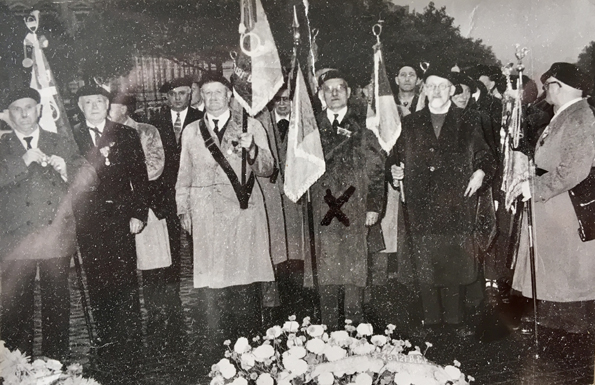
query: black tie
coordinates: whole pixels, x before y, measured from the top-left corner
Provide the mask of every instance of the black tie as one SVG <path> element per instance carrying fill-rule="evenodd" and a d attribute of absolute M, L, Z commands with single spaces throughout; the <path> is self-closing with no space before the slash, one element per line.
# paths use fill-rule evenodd
<path fill-rule="evenodd" d="M 32 149 L 31 143 L 33 139 L 33 137 L 32 136 L 28 136 L 23 138 L 27 144 L 26 150 L 27 148 L 27 150 Z"/>
<path fill-rule="evenodd" d="M 214 127 L 213 129 L 219 140 L 220 143 L 222 139 L 222 133 L 219 128 L 218 125 L 219 119 L 212 119 L 212 120 Z"/>
<path fill-rule="evenodd" d="M 98 145 L 98 141 L 102 134 L 96 127 L 88 127 L 91 132 L 93 133 L 93 137 L 95 145 L 96 146 Z"/>
<path fill-rule="evenodd" d="M 280 119 L 277 123 L 277 127 L 279 132 L 281 141 L 284 141 L 286 135 L 289 127 L 289 121 L 286 119 Z"/>
<path fill-rule="evenodd" d="M 334 132 L 336 133 L 338 128 L 339 124 L 338 118 L 339 114 L 334 114 L 334 121 L 332 123 L 332 127 Z"/>

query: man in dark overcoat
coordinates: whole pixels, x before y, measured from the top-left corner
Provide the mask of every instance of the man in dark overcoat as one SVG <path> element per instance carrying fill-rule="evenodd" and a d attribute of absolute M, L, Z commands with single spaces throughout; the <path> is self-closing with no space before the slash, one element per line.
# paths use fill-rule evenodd
<path fill-rule="evenodd" d="M 322 87 L 319 93 L 327 108 L 317 118 L 326 164 L 326 173 L 311 187 L 316 249 L 316 268 L 319 288 L 322 322 L 332 329 L 339 327 L 339 314 L 340 292 L 344 293 L 344 316 L 356 323 L 363 321 L 363 290 L 367 283 L 368 265 L 368 249 L 367 238 L 369 227 L 377 224 L 384 205 L 384 165 L 386 159 L 374 134 L 365 127 L 362 117 L 356 116 L 347 104 L 351 91 L 344 75 L 335 69 L 321 74 L 319 83 Z"/>
<path fill-rule="evenodd" d="M 478 190 L 488 183 L 494 171 L 495 161 L 485 140 L 478 119 L 463 119 L 462 110 L 453 105 L 450 99 L 455 90 L 450 79 L 451 73 L 448 69 L 431 69 L 423 76 L 429 104 L 423 109 L 403 119 L 403 130 L 392 156 L 393 179 L 403 179 L 408 220 L 407 225 L 423 308 L 423 319 L 426 326 L 443 324 L 462 326 L 463 320 L 462 301 L 463 287 L 477 280 L 477 263 L 475 257 L 478 246 L 474 234 L 478 201 Z M 404 170 L 395 165 L 404 164 Z"/>
<path fill-rule="evenodd" d="M 166 338 L 166 344 L 175 348 L 183 334 L 184 327 L 181 300 L 179 296 L 181 265 L 181 227 L 177 212 L 175 197 L 175 189 L 180 161 L 181 145 L 181 133 L 187 125 L 202 118 L 204 113 L 199 110 L 190 107 L 192 92 L 192 80 L 188 78 L 177 78 L 163 84 L 159 91 L 166 95 L 168 104 L 161 109 L 160 113 L 153 117 L 149 123 L 159 130 L 165 156 L 165 162 L 162 174 L 159 178 L 149 182 L 150 197 L 149 204 L 158 219 L 166 219 L 169 237 L 172 265 L 154 274 L 152 278 L 154 282 L 163 281 L 166 287 L 163 313 L 164 319 L 155 325 L 165 325 Z M 148 333 L 155 332 L 150 327 Z"/>
<path fill-rule="evenodd" d="M 144 153 L 138 133 L 132 128 L 115 123 L 106 119 L 111 95 L 103 88 L 96 86 L 84 86 L 77 92 L 78 104 L 86 120 L 73 129 L 74 137 L 82 153 L 98 174 L 98 184 L 94 191 L 79 193 L 73 206 L 77 225 L 77 237 L 87 278 L 90 300 L 97 329 L 98 353 L 102 359 L 116 361 L 130 358 L 138 348 L 141 328 L 140 319 L 139 285 L 136 271 L 137 265 L 135 243 L 135 235 L 144 229 L 148 214 L 148 179 Z"/>
<path fill-rule="evenodd" d="M 0 138 L 0 234 L 0 258 L 2 270 L 2 337 L 10 350 L 18 349 L 28 356 L 33 356 L 34 324 L 34 294 L 36 273 L 39 268 L 42 309 L 41 325 L 42 335 L 41 355 L 55 359 L 68 359 L 69 352 L 70 296 L 68 286 L 69 259 L 76 252 L 75 226 L 68 189 L 82 168 L 92 174 L 89 165 L 79 153 L 73 141 L 58 134 L 42 130 L 38 124 L 41 109 L 39 92 L 30 88 L 14 90 L 7 96 L 8 114 L 14 130 Z"/>

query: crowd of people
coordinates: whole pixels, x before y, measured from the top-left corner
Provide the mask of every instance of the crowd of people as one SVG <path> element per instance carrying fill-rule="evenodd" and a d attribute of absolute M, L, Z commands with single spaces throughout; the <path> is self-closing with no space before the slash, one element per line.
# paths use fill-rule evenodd
<path fill-rule="evenodd" d="M 499 303 L 532 296 L 529 256 L 534 250 L 541 326 L 589 336 L 595 324 L 595 243 L 591 242 L 592 223 L 577 216 L 576 199 L 584 206 L 592 202 L 588 189 L 579 189 L 590 176 L 595 156 L 595 117 L 587 100 L 592 88 L 591 79 L 573 63 L 555 63 L 541 77 L 543 92 L 539 97 L 535 81 L 523 78 L 523 145 L 513 150 L 536 163 L 525 178 L 518 179 L 508 194 L 502 190 L 504 156 L 502 126 L 510 117 L 507 102 L 517 94 L 515 77 L 504 77 L 500 68 L 481 65 L 461 69 L 433 62 L 424 73 L 418 65 L 404 64 L 394 70 L 394 95 L 403 129 L 392 151 L 384 152 L 372 131 L 366 128 L 366 98 L 346 73 L 333 68 L 319 72 L 316 117 L 327 171 L 296 204 L 283 193 L 292 96 L 286 83 L 265 110 L 253 118 L 243 114 L 233 99 L 232 83 L 220 74 L 204 73 L 200 79 L 177 78 L 161 86 L 166 106 L 147 123 L 133 120 L 137 102 L 132 94 L 110 92 L 94 84 L 81 87 L 74 98 L 81 115 L 68 138 L 40 128 L 40 94 L 32 88 L 13 89 L 5 100 L 10 131 L 0 138 L 0 242 L 2 298 L 1 335 L 7 346 L 33 355 L 34 280 L 39 273 L 42 305 L 42 355 L 64 360 L 69 356 L 69 313 L 68 274 L 72 256 L 81 256 L 96 334 L 93 344 L 102 365 L 122 364 L 139 352 L 143 332 L 156 350 L 177 349 L 188 341 L 180 290 L 182 239 L 186 239 L 192 256 L 193 286 L 200 301 L 187 314 L 204 328 L 208 341 L 195 349 L 221 351 L 223 340 L 252 335 L 286 319 L 294 308 L 314 306 L 321 322 L 334 331 L 347 319 L 354 323 L 371 322 L 365 307 L 374 272 L 409 288 L 420 310 L 401 333 L 414 336 L 438 329 L 465 339 L 475 332 L 468 316 L 487 299 Z M 517 215 L 531 202 L 534 235 L 526 216 Z M 140 295 L 147 313 L 143 326 Z M 506 209 L 515 198 L 517 213 Z"/>

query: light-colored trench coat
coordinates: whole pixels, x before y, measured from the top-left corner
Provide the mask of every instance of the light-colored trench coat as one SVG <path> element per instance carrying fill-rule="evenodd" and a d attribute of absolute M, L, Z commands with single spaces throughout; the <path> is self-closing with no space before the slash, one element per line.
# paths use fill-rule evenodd
<path fill-rule="evenodd" d="M 221 288 L 258 282 L 274 281 L 274 274 L 270 256 L 267 221 L 262 192 L 259 185 L 255 183 L 247 209 L 240 209 L 239 201 L 227 176 L 206 147 L 199 128 L 200 120 L 189 124 L 184 130 L 182 136 L 182 148 L 179 172 L 176 187 L 176 198 L 178 214 L 190 215 L 192 222 L 192 230 L 194 253 L 194 288 Z M 270 176 L 273 170 L 274 161 L 269 148 L 266 134 L 261 124 L 249 117 L 247 130 L 254 135 L 254 140 L 259 152 L 253 165 L 247 165 L 247 181 L 250 170 L 257 176 Z M 230 119 L 220 145 L 207 121 L 205 125 L 241 181 L 241 152 L 239 146 L 234 147 L 233 142 L 237 142 L 241 132 L 241 125 Z"/>
<path fill-rule="evenodd" d="M 536 167 L 543 169 L 547 173 L 535 177 L 533 193 L 537 289 L 537 298 L 541 300 L 560 302 L 595 300 L 595 241 L 583 242 L 579 239 L 577 218 L 567 192 L 585 179 L 589 173 L 595 158 L 595 118 L 586 101 L 582 100 L 573 104 L 554 117 L 540 138 L 536 147 L 535 160 Z M 522 292 L 524 296 L 531 297 L 531 281 L 530 274 L 527 223 L 524 219 L 512 288 Z"/>

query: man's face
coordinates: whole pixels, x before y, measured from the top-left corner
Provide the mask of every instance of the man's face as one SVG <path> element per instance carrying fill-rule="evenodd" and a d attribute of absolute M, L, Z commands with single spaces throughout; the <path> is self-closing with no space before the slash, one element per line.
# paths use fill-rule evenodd
<path fill-rule="evenodd" d="M 105 96 L 101 95 L 90 95 L 79 97 L 78 105 L 84 115 L 86 120 L 93 124 L 98 124 L 102 122 L 107 117 L 109 106 L 109 100 Z"/>
<path fill-rule="evenodd" d="M 470 87 L 464 84 L 459 84 L 463 91 L 460 93 L 452 96 L 451 100 L 455 103 L 456 106 L 463 109 L 466 108 L 471 97 Z"/>
<path fill-rule="evenodd" d="M 217 82 L 211 82 L 203 85 L 201 89 L 201 95 L 205 104 L 205 111 L 211 115 L 218 116 L 227 110 L 231 96 L 231 92 L 224 84 Z"/>
<path fill-rule="evenodd" d="M 454 93 L 454 88 L 449 80 L 441 77 L 435 76 L 430 76 L 426 79 L 425 88 L 429 102 L 429 106 L 430 106 L 436 109 L 439 109 L 443 107 L 448 103 L 449 99 Z"/>
<path fill-rule="evenodd" d="M 191 102 L 193 105 L 196 104 L 200 104 L 202 101 L 200 93 L 200 88 L 198 84 L 199 83 L 194 82 L 192 83 L 191 92 Z"/>
<path fill-rule="evenodd" d="M 185 109 L 189 106 L 192 93 L 191 88 L 187 86 L 180 86 L 168 91 L 167 96 L 169 102 L 172 110 L 177 111 L 181 111 Z"/>
<path fill-rule="evenodd" d="M 482 82 L 486 87 L 489 90 L 487 91 L 491 91 L 494 88 L 495 84 L 495 82 L 491 80 L 490 80 L 489 76 L 485 75 L 481 75 L 478 80 Z"/>
<path fill-rule="evenodd" d="M 543 89 L 546 94 L 546 99 L 545 97 L 546 102 L 550 104 L 555 106 L 560 104 L 558 96 L 560 92 L 562 86 L 560 82 L 554 77 L 549 77 L 543 84 Z"/>
<path fill-rule="evenodd" d="M 22 98 L 11 103 L 8 108 L 10 118 L 14 124 L 15 130 L 24 135 L 30 135 L 37 127 L 41 109 L 41 105 L 31 98 Z"/>
<path fill-rule="evenodd" d="M 274 107 L 277 114 L 282 116 L 286 116 L 290 114 L 291 110 L 291 101 L 289 97 L 289 90 L 284 89 L 276 94 L 274 101 Z"/>
<path fill-rule="evenodd" d="M 124 123 L 127 119 L 127 105 L 117 104 L 114 103 L 110 105 L 109 112 L 109 119 L 114 122 L 120 123 Z"/>
<path fill-rule="evenodd" d="M 348 86 L 345 80 L 339 78 L 335 78 L 326 81 L 322 86 L 322 90 L 325 102 L 328 108 L 332 111 L 337 111 L 347 106 L 347 102 L 350 96 L 351 90 Z"/>
<path fill-rule="evenodd" d="M 405 66 L 400 69 L 395 81 L 398 86 L 400 91 L 410 92 L 414 90 L 417 84 L 418 79 L 417 74 L 413 67 Z"/>

